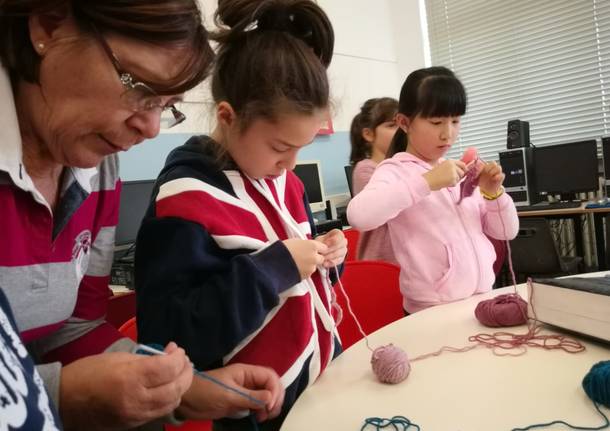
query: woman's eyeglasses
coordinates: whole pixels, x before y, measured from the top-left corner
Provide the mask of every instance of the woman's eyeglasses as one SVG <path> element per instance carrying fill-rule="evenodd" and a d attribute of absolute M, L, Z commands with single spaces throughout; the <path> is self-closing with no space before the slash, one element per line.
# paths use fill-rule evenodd
<path fill-rule="evenodd" d="M 162 111 L 162 117 L 161 126 L 165 128 L 170 128 L 183 122 L 186 118 L 185 114 L 178 110 L 174 104 L 164 105 L 161 96 L 159 95 L 145 83 L 134 80 L 131 74 L 123 69 L 118 59 L 99 31 L 93 27 L 98 40 L 117 73 L 122 84 L 127 89 L 120 97 L 127 105 L 131 109 L 135 112 L 150 111 L 148 110 L 159 109 Z"/>

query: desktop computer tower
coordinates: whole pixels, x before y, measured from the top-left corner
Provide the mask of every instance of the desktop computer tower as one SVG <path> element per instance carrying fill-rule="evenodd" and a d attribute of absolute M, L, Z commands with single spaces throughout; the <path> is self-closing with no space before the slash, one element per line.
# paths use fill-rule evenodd
<path fill-rule="evenodd" d="M 537 204 L 540 200 L 534 182 L 533 147 L 521 147 L 521 148 L 507 149 L 499 152 L 499 162 L 506 177 L 504 183 L 505 190 L 512 198 L 516 206 L 523 206 Z"/>
<path fill-rule="evenodd" d="M 604 186 L 605 196 L 610 197 L 610 137 L 602 137 L 602 151 L 604 174 Z"/>

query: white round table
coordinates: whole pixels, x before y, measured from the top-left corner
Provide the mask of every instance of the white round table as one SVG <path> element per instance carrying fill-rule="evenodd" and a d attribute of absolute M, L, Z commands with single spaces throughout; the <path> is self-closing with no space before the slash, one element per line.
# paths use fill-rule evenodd
<path fill-rule="evenodd" d="M 334 361 L 317 382 L 304 392 L 285 420 L 282 431 L 338 430 L 359 431 L 367 417 L 406 416 L 424 431 L 488 431 L 505 430 L 561 419 L 578 426 L 599 426 L 604 422 L 581 387 L 582 379 L 595 363 L 610 359 L 610 345 L 578 337 L 587 350 L 576 354 L 531 348 L 524 355 L 516 357 L 496 357 L 491 350 L 480 347 L 465 353 L 447 353 L 412 363 L 410 377 L 396 385 L 380 384 L 372 373 L 370 362 L 371 354 L 362 340 L 345 351 Z M 485 328 L 474 318 L 474 308 L 482 300 L 513 291 L 512 287 L 499 289 L 458 302 L 428 309 L 395 322 L 368 336 L 373 348 L 390 343 L 400 346 L 411 357 L 435 351 L 444 345 L 462 347 L 469 344 L 468 336 L 482 332 L 493 332 L 493 328 Z M 526 326 L 507 329 L 515 333 L 526 333 Z M 525 297 L 526 285 L 519 285 L 519 292 Z M 562 425 L 546 429 L 567 430 Z M 349 313 L 344 313 L 344 319 L 350 319 Z M 609 416 L 609 409 L 601 409 Z"/>

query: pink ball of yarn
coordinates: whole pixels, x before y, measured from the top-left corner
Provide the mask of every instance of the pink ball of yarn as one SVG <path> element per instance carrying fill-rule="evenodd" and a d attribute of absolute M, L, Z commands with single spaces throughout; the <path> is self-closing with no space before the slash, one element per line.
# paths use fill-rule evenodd
<path fill-rule="evenodd" d="M 396 384 L 406 379 L 410 372 L 411 367 L 406 353 L 399 347 L 389 344 L 390 345 L 378 347 L 374 350 L 371 361 L 373 372 L 377 376 L 378 380 L 384 383 Z"/>
<path fill-rule="evenodd" d="M 478 321 L 484 325 L 490 327 L 501 327 L 521 325 L 527 323 L 527 302 L 519 296 L 515 294 L 503 294 L 492 299 L 483 301 L 478 304 L 475 310 L 475 315 Z"/>

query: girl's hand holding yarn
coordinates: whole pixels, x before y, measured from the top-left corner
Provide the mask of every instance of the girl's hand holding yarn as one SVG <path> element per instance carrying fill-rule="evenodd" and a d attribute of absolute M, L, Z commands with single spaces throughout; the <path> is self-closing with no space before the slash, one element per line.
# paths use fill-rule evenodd
<path fill-rule="evenodd" d="M 324 257 L 323 266 L 327 268 L 335 267 L 343 262 L 347 253 L 347 240 L 341 230 L 337 229 L 333 229 L 325 234 L 316 237 L 316 241 L 322 242 L 324 244 L 328 247 L 326 252 L 322 253 Z"/>
<path fill-rule="evenodd" d="M 494 162 L 489 162 L 484 165 L 480 173 L 478 182 L 480 190 L 484 195 L 493 196 L 497 196 L 501 191 L 501 187 L 505 177 L 505 175 L 502 171 L 501 166 Z"/>
<path fill-rule="evenodd" d="M 290 253 L 299 271 L 302 280 L 310 277 L 316 269 L 318 265 L 321 265 L 325 260 L 324 255 L 328 250 L 328 246 L 320 241 L 299 239 L 293 238 L 282 241 Z"/>
<path fill-rule="evenodd" d="M 424 179 L 427 181 L 431 191 L 435 191 L 444 188 L 454 186 L 464 177 L 467 169 L 466 164 L 460 160 L 445 160 L 423 175 Z"/>

